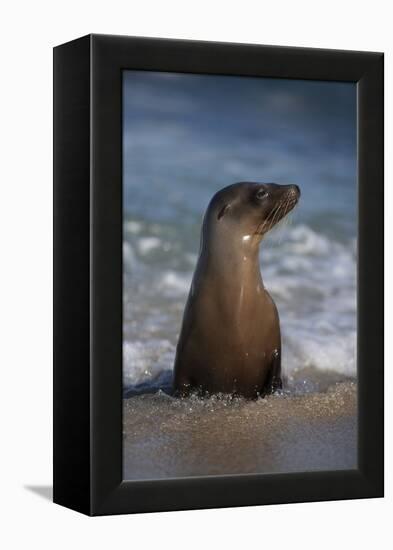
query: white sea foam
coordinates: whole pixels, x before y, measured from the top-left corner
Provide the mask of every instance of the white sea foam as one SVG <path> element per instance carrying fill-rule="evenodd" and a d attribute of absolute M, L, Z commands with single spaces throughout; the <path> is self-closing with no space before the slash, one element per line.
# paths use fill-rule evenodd
<path fill-rule="evenodd" d="M 141 232 L 142 228 L 142 224 L 140 222 L 133 220 L 129 220 L 124 223 L 124 227 L 125 231 L 136 234 Z"/>
<path fill-rule="evenodd" d="M 265 286 L 273 297 L 279 310 L 283 340 L 283 369 L 288 376 L 304 368 L 313 367 L 322 371 L 333 371 L 348 376 L 356 376 L 356 242 L 352 239 L 345 243 L 333 240 L 303 224 L 284 229 L 280 244 L 274 244 L 270 238 L 262 244 L 261 269 Z M 175 348 L 186 298 L 189 290 L 196 256 L 185 248 L 175 251 L 174 245 L 164 258 L 152 264 L 150 253 L 162 246 L 162 239 L 133 233 L 132 238 L 124 243 L 124 263 L 130 274 L 125 295 L 125 321 L 129 321 L 130 330 L 125 332 L 124 351 L 124 381 L 126 385 L 133 385 L 155 379 L 159 375 L 172 369 Z M 187 271 L 178 268 L 179 262 L 186 266 Z"/>
<path fill-rule="evenodd" d="M 305 225 L 300 225 L 287 230 L 280 246 L 266 249 L 266 267 L 262 268 L 265 285 L 276 301 L 280 314 L 283 337 L 283 364 L 285 371 L 289 374 L 295 370 L 310 366 L 323 370 L 333 370 L 349 376 L 356 376 L 356 260 L 354 243 L 342 244 L 317 233 Z M 264 251 L 261 258 L 264 267 Z"/>
<path fill-rule="evenodd" d="M 172 369 L 175 351 L 173 344 L 167 340 L 149 340 L 148 342 L 139 340 L 134 342 L 125 341 L 123 345 L 123 381 L 126 386 L 139 384 L 145 382 L 153 382 L 164 372 Z"/>
<path fill-rule="evenodd" d="M 125 269 L 126 272 L 131 271 L 134 266 L 135 266 L 136 262 L 136 257 L 133 249 L 129 242 L 125 241 L 123 241 L 123 262 Z"/>
<path fill-rule="evenodd" d="M 167 271 L 162 274 L 159 285 L 160 290 L 164 291 L 167 295 L 175 297 L 180 296 L 185 296 L 188 292 L 190 287 L 192 275 L 191 273 L 178 273 L 174 271 Z"/>
<path fill-rule="evenodd" d="M 138 242 L 138 246 L 139 252 L 143 255 L 150 253 L 153 250 L 160 247 L 161 245 L 161 240 L 157 237 L 141 237 Z"/>

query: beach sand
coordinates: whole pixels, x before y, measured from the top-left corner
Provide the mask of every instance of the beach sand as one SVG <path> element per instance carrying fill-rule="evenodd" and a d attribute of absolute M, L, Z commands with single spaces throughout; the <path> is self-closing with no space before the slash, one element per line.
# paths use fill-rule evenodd
<path fill-rule="evenodd" d="M 161 390 L 156 393 L 139 395 L 123 400 L 123 437 L 124 479 L 153 479 L 194 476 L 264 473 L 278 473 L 323 470 L 352 469 L 357 467 L 357 387 L 354 381 L 330 383 L 323 391 L 300 394 L 295 392 L 272 396 L 254 401 L 227 397 L 213 397 L 202 399 L 194 396 L 184 399 L 175 399 Z"/>

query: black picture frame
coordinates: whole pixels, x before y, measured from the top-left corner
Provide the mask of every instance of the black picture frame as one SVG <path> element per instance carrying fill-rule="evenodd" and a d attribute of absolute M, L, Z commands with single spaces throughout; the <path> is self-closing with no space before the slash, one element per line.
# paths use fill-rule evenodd
<path fill-rule="evenodd" d="M 54 502 L 89 515 L 95 515 L 377 497 L 383 496 L 384 463 L 383 440 L 383 119 L 383 53 L 378 53 L 97 35 L 89 35 L 54 48 Z M 215 476 L 144 481 L 122 481 L 122 72 L 129 69 L 355 82 L 357 86 L 358 120 L 358 468 L 354 470 L 275 474 Z"/>

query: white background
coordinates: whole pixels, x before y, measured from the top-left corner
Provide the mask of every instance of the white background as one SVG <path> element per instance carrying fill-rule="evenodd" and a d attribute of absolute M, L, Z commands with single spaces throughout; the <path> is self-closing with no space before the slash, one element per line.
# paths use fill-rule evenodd
<path fill-rule="evenodd" d="M 97 518 L 91 519 L 52 504 L 48 497 L 51 477 L 52 299 L 52 47 L 87 33 L 102 33 L 284 45 L 385 51 L 386 98 L 392 95 L 392 19 L 388 2 L 334 1 L 219 1 L 97 1 L 70 0 L 66 2 L 34 0 L 3 4 L 0 25 L 0 95 L 0 152 L 0 352 L 0 445 L 0 544 L 2 548 L 84 548 L 113 548 L 124 545 L 136 548 L 233 548 L 262 547 L 315 549 L 355 547 L 387 548 L 392 540 L 392 477 L 391 473 L 392 439 L 387 432 L 386 499 L 140 515 Z M 391 164 L 387 158 L 386 175 L 387 237 L 388 249 L 392 231 Z M 387 421 L 391 420 L 392 378 L 390 374 L 392 347 L 388 340 L 386 359 L 386 399 Z M 392 290 L 387 287 L 387 336 L 392 330 Z M 388 101 L 386 152 L 391 151 L 392 109 Z M 392 253 L 387 256 L 386 281 L 392 280 Z"/>

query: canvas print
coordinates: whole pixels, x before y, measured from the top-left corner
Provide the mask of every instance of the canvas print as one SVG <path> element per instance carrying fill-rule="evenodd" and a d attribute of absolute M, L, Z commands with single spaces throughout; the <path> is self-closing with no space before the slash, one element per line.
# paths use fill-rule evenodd
<path fill-rule="evenodd" d="M 265 474 L 352 469 L 357 467 L 356 271 L 357 261 L 356 85 L 352 83 L 126 70 L 123 74 L 123 478 L 137 480 L 241 474 Z"/>

